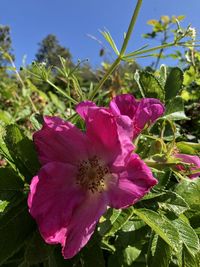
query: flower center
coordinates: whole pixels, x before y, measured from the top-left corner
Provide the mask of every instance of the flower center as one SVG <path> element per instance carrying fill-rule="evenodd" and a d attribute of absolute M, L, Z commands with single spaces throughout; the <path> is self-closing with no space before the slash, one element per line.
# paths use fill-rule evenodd
<path fill-rule="evenodd" d="M 93 157 L 86 160 L 84 160 L 79 163 L 78 168 L 77 180 L 76 182 L 84 188 L 91 191 L 92 193 L 99 192 L 101 193 L 103 191 L 105 184 L 105 175 L 109 173 L 109 169 L 97 156 L 93 156 Z"/>

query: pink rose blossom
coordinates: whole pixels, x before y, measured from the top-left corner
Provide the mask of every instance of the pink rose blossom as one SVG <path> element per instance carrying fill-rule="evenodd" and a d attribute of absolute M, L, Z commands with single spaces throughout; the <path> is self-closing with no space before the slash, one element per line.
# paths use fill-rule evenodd
<path fill-rule="evenodd" d="M 97 223 L 99 219 L 106 210 L 108 206 L 115 208 L 124 208 L 132 205 L 143 197 L 157 182 L 147 165 L 140 159 L 138 155 L 132 153 L 134 147 L 129 137 L 132 126 L 127 116 L 127 122 L 119 117 L 117 121 L 113 115 L 104 109 L 97 108 L 93 107 L 87 107 L 86 126 L 86 132 L 82 132 L 72 124 L 56 117 L 45 117 L 43 128 L 34 134 L 34 140 L 42 166 L 39 172 L 32 180 L 28 200 L 28 204 L 31 215 L 35 218 L 42 236 L 47 243 L 52 244 L 61 243 L 63 256 L 67 259 L 72 257 L 79 252 L 82 247 L 87 243 L 94 231 Z"/>
<path fill-rule="evenodd" d="M 176 154 L 174 155 L 176 158 L 181 160 L 183 164 L 186 163 L 191 164 L 186 167 L 185 166 L 181 164 L 177 164 L 176 168 L 180 171 L 187 172 L 189 172 L 194 171 L 199 169 L 199 172 L 192 174 L 187 175 L 192 179 L 200 176 L 200 158 L 197 156 L 190 155 L 184 154 Z"/>
<path fill-rule="evenodd" d="M 145 127 L 153 123 L 161 116 L 162 116 L 165 110 L 163 105 L 158 99 L 150 98 L 144 98 L 138 101 L 130 94 L 123 94 L 117 96 L 110 102 L 110 106 L 108 110 L 116 117 L 128 117 L 132 122 L 132 138 L 135 139 L 141 132 Z M 87 108 L 97 106 L 93 102 L 89 101 L 84 101 L 77 105 L 76 110 L 79 114 L 84 119 L 87 114 Z"/>

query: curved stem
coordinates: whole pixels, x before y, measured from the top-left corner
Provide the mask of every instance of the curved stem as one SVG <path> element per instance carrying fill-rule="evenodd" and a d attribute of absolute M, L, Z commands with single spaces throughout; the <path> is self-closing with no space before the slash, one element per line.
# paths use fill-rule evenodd
<path fill-rule="evenodd" d="M 109 77 L 120 63 L 123 58 L 125 52 L 129 41 L 134 27 L 142 4 L 142 0 L 138 0 L 131 19 L 126 36 L 123 42 L 122 47 L 120 51 L 120 53 L 116 60 L 114 62 L 97 85 L 94 90 L 91 94 L 89 98 L 89 99 L 93 100 L 98 91 Z"/>

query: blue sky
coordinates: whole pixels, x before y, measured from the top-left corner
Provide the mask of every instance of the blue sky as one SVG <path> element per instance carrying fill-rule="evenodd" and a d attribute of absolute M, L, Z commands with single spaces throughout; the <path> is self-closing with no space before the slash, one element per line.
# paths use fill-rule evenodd
<path fill-rule="evenodd" d="M 49 33 L 55 34 L 58 38 L 61 44 L 69 48 L 75 61 L 79 58 L 82 60 L 88 58 L 90 63 L 94 66 L 98 66 L 102 60 L 99 56 L 100 45 L 89 37 L 88 34 L 95 36 L 106 44 L 103 39 L 99 31 L 106 27 L 110 32 L 118 45 L 120 45 L 124 33 L 127 29 L 136 1 L 137 0 L 102 0 L 100 1 L 92 0 L 1 0 L 0 20 L 0 24 L 11 26 L 11 35 L 13 43 L 14 52 L 16 56 L 16 65 L 20 67 L 24 55 L 28 56 L 25 62 L 29 63 L 33 60 L 38 47 L 38 43 Z M 129 52 L 148 42 L 142 39 L 141 34 L 148 32 L 151 28 L 146 23 L 146 21 L 153 18 L 157 19 L 162 15 L 186 15 L 184 26 L 190 23 L 198 29 L 200 28 L 199 12 L 200 8 L 200 0 L 144 0 L 131 41 L 129 44 Z M 146 61 L 144 58 L 140 63 L 145 66 Z"/>

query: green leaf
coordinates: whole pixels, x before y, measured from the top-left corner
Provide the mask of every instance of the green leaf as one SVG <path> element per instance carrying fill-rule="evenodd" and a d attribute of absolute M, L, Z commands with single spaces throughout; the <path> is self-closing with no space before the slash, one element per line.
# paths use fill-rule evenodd
<path fill-rule="evenodd" d="M 2 110 L 0 110 L 0 121 L 4 122 L 5 124 L 9 124 L 13 121 L 13 117 L 6 111 Z"/>
<path fill-rule="evenodd" d="M 47 260 L 49 256 L 51 248 L 50 246 L 46 244 L 38 232 L 35 232 L 30 240 L 26 246 L 25 255 L 25 261 L 30 264 L 37 264 L 39 263 Z"/>
<path fill-rule="evenodd" d="M 23 194 L 23 190 L 24 186 L 23 182 L 19 176 L 11 168 L 7 167 L 3 168 L 0 168 L 0 212 L 6 212 L 12 207 L 16 205 L 21 201 L 24 196 Z"/>
<path fill-rule="evenodd" d="M 157 235 L 155 235 L 151 244 L 151 253 L 152 254 L 148 255 L 147 261 L 148 263 L 148 267 L 153 267 L 157 266 L 162 267 L 168 267 L 171 259 L 172 253 L 172 248 L 161 238 Z M 159 262 L 159 266 L 158 264 Z"/>
<path fill-rule="evenodd" d="M 193 256 L 186 246 L 183 246 L 182 259 L 183 257 L 182 261 L 183 259 L 182 266 L 185 267 L 199 267 L 199 265 L 196 258 Z"/>
<path fill-rule="evenodd" d="M 159 206 L 160 209 L 165 211 L 169 211 L 174 213 L 178 216 L 183 213 L 187 210 L 189 209 L 189 205 L 186 202 L 181 196 L 174 192 L 168 191 L 166 193 L 161 196 L 157 198 L 157 202 Z"/>
<path fill-rule="evenodd" d="M 166 107 L 166 111 L 164 116 L 163 117 L 164 119 L 175 120 L 173 121 L 180 120 L 186 120 L 190 119 L 185 115 L 184 109 L 184 105 L 183 101 L 181 97 L 176 97 L 172 99 L 171 99 L 167 105 Z"/>
<path fill-rule="evenodd" d="M 82 250 L 81 255 L 82 253 L 81 257 L 82 257 L 84 262 L 84 266 L 91 267 L 105 267 L 105 263 L 102 250 L 101 249 L 99 245 L 100 244 L 96 244 L 92 246 L 87 246 Z"/>
<path fill-rule="evenodd" d="M 20 192 L 20 195 L 23 191 L 23 182 L 19 176 L 11 168 L 7 167 L 3 168 L 0 168 L 0 199 L 2 200 L 6 200 L 10 201 L 14 196 Z"/>
<path fill-rule="evenodd" d="M 200 144 L 198 143 L 185 142 L 181 141 L 183 142 L 177 142 L 176 145 L 180 152 L 180 153 L 194 155 L 200 153 Z"/>
<path fill-rule="evenodd" d="M 112 227 L 112 226 L 117 219 L 120 215 L 121 214 L 121 210 L 119 209 L 115 209 L 109 208 L 106 213 L 102 216 L 98 225 L 98 230 L 100 235 L 103 236 L 107 233 L 109 232 Z"/>
<path fill-rule="evenodd" d="M 84 265 L 80 264 L 79 265 L 80 254 L 77 255 L 71 259 L 68 260 L 64 259 L 62 254 L 61 253 L 61 247 L 59 246 L 57 247 L 55 247 L 51 254 L 50 252 L 48 263 L 43 266 L 54 267 L 81 267 Z"/>
<path fill-rule="evenodd" d="M 59 99 L 57 95 L 51 92 L 49 92 L 49 95 L 52 102 L 56 107 L 57 109 L 62 111 L 63 112 L 64 112 L 66 107 L 65 106 L 64 102 L 63 102 Z"/>
<path fill-rule="evenodd" d="M 167 78 L 165 86 L 165 96 L 166 100 L 172 99 L 173 98 L 177 96 L 180 91 L 182 87 L 183 81 L 183 73 L 181 69 L 177 67 L 173 68 L 172 68 Z"/>
<path fill-rule="evenodd" d="M 4 138 L 4 140 L 11 156 L 16 166 L 24 177 L 27 182 L 30 182 L 31 178 L 36 174 L 38 170 L 40 165 L 39 164 L 36 152 L 34 146 L 33 142 L 25 136 L 24 135 L 16 125 L 8 125 L 6 128 L 6 134 Z"/>
<path fill-rule="evenodd" d="M 191 254 L 195 256 L 200 250 L 200 246 L 198 237 L 193 228 L 186 222 L 180 218 L 173 220 L 173 223 L 176 228 L 177 228 L 180 235 L 180 238 L 185 246 L 189 250 Z"/>
<path fill-rule="evenodd" d="M 133 209 L 131 208 L 130 208 L 122 210 L 119 214 L 119 211 L 113 210 L 113 211 L 115 215 L 113 217 L 109 217 L 112 219 L 107 221 L 107 222 L 109 225 L 109 227 L 105 226 L 103 224 L 103 230 L 101 224 L 99 224 L 99 234 L 102 236 L 112 236 L 125 225 L 128 221 L 133 215 Z M 105 227 L 106 227 L 106 231 L 105 232 Z"/>
<path fill-rule="evenodd" d="M 36 113 L 34 115 L 33 113 L 30 117 L 30 120 L 35 130 L 40 130 L 42 128 L 43 122 L 43 118 L 40 114 Z"/>
<path fill-rule="evenodd" d="M 0 213 L 3 212 L 8 205 L 10 203 L 8 201 L 4 201 L 0 200 Z"/>
<path fill-rule="evenodd" d="M 128 247 L 122 250 L 118 250 L 109 258 L 108 265 L 110 267 L 119 267 L 123 266 L 124 267 L 133 266 L 133 265 L 135 261 L 139 256 L 141 252 L 141 250 L 135 247 L 129 246 Z"/>
<path fill-rule="evenodd" d="M 146 209 L 134 209 L 134 213 L 140 218 L 150 227 L 170 246 L 175 250 L 173 251 L 177 251 L 179 250 L 181 245 L 180 240 L 179 234 L 177 230 L 169 220 L 163 215 L 157 213 L 153 211 Z"/>
<path fill-rule="evenodd" d="M 155 174 L 155 178 L 159 179 L 158 180 L 158 184 L 154 186 L 154 188 L 152 189 L 156 190 L 165 189 L 168 184 L 169 184 L 172 173 L 170 169 L 166 169 L 164 173 L 159 173 Z"/>
<path fill-rule="evenodd" d="M 148 72 L 140 72 L 139 75 L 139 82 L 142 88 L 143 94 L 144 92 L 145 97 L 149 97 L 161 99 L 163 101 L 164 101 L 165 95 L 164 96 L 164 91 L 161 85 L 156 77 L 152 74 Z"/>
<path fill-rule="evenodd" d="M 111 35 L 108 31 L 101 31 L 101 33 L 110 45 L 116 54 L 117 55 L 119 55 L 119 52 L 117 47 Z"/>
<path fill-rule="evenodd" d="M 186 179 L 188 180 L 181 181 L 177 186 L 175 189 L 175 192 L 179 194 L 189 205 L 191 209 L 198 211 L 200 210 L 200 179 Z"/>
<path fill-rule="evenodd" d="M 26 201 L 22 201 L 24 202 L 21 202 L 16 206 L 10 209 L 5 215 L 0 217 L 0 235 L 1 239 L 0 246 L 0 265 L 2 264 L 16 252 L 22 247 L 24 243 L 35 228 L 35 224 L 28 212 L 27 208 L 27 204 Z"/>

